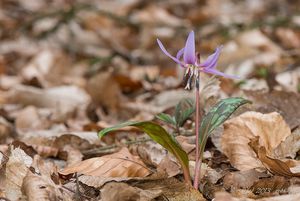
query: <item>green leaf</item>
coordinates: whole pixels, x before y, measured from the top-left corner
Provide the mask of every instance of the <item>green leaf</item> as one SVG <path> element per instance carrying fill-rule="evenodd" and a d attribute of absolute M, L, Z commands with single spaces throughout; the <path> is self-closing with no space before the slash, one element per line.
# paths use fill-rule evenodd
<path fill-rule="evenodd" d="M 251 103 L 251 101 L 241 98 L 238 97 L 234 98 L 230 98 L 224 99 L 219 102 L 210 110 L 208 114 L 206 114 L 201 123 L 200 130 L 199 128 L 200 135 L 199 142 L 200 144 L 204 142 L 214 129 L 216 128 L 228 119 L 235 110 L 242 105 L 243 105 L 247 103 Z"/>
<path fill-rule="evenodd" d="M 183 99 L 176 105 L 175 110 L 175 119 L 177 126 L 181 127 L 189 117 L 193 114 L 195 110 L 193 102 L 191 99 Z"/>
<path fill-rule="evenodd" d="M 160 120 L 173 125 L 176 125 L 176 122 L 174 118 L 168 114 L 162 113 L 158 114 L 157 113 L 156 118 L 158 118 Z"/>
<path fill-rule="evenodd" d="M 106 128 L 102 130 L 98 133 L 99 138 L 103 137 L 104 136 L 108 133 L 112 131 L 114 131 L 126 126 L 131 126 L 136 127 L 142 130 L 152 138 L 153 140 L 161 145 L 174 155 L 180 163 L 185 172 L 186 171 L 190 170 L 189 169 L 188 163 L 189 165 L 188 157 L 186 153 L 181 147 L 168 133 L 163 127 L 158 124 L 148 121 L 144 121 L 146 122 L 127 122 L 114 126 L 115 127 Z"/>

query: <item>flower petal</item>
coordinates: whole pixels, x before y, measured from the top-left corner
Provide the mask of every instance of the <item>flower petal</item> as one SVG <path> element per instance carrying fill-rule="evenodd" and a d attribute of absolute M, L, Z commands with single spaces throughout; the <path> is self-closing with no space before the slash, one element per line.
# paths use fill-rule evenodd
<path fill-rule="evenodd" d="M 230 75 L 228 75 L 219 71 L 215 69 L 211 69 L 205 68 L 200 71 L 211 74 L 217 75 L 228 78 L 233 79 L 242 79 L 238 76 Z"/>
<path fill-rule="evenodd" d="M 163 52 L 163 53 L 169 57 L 178 64 L 183 67 L 184 67 L 184 64 L 178 59 L 173 56 L 169 53 L 168 52 L 163 45 L 159 39 L 157 39 L 157 42 L 160 48 Z"/>
<path fill-rule="evenodd" d="M 202 67 L 212 69 L 210 68 L 215 68 L 217 64 L 217 62 L 221 52 L 222 46 L 219 47 L 218 46 L 214 53 L 209 56 L 206 61 L 198 65 Z"/>
<path fill-rule="evenodd" d="M 184 60 L 184 62 L 187 64 L 192 64 L 194 65 L 196 61 L 195 50 L 195 42 L 194 31 L 192 31 L 190 32 L 185 45 L 184 52 L 184 56 L 183 54 Z"/>
<path fill-rule="evenodd" d="M 183 48 L 179 50 L 176 56 L 177 59 L 180 60 L 184 52 L 184 48 Z"/>

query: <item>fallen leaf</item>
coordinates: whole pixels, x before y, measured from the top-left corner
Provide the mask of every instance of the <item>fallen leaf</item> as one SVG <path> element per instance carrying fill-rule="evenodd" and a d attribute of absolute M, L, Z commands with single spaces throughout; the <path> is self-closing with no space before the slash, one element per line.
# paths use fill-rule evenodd
<path fill-rule="evenodd" d="M 6 119 L 1 116 L 0 119 L 0 141 L 2 141 L 7 140 L 5 139 L 13 133 L 13 127 Z"/>
<path fill-rule="evenodd" d="M 278 156 L 279 157 L 283 156 L 285 157 L 292 158 L 292 159 L 296 157 L 296 153 L 300 150 L 300 127 L 299 127 L 291 132 L 293 133 L 284 140 L 286 141 L 281 142 L 273 151 L 274 156 Z"/>
<path fill-rule="evenodd" d="M 275 33 L 277 38 L 278 38 L 285 48 L 299 48 L 300 46 L 300 42 L 299 31 L 298 33 L 292 29 L 288 28 L 287 28 L 280 27 L 276 29 Z"/>
<path fill-rule="evenodd" d="M 86 107 L 90 99 L 89 95 L 84 91 L 78 87 L 72 86 L 62 86 L 51 88 L 44 90 L 38 88 L 22 85 L 13 87 L 15 88 L 10 91 L 10 103 L 16 103 L 27 106 L 32 105 L 41 108 L 49 108 L 53 109 L 53 115 L 51 116 L 52 120 L 60 121 L 64 122 L 66 118 L 72 115 L 77 109 Z"/>
<path fill-rule="evenodd" d="M 271 154 L 274 149 L 291 134 L 291 132 L 288 126 L 283 119 L 279 114 L 274 112 L 269 114 L 264 114 L 256 112 L 246 112 L 239 116 L 232 119 L 228 121 L 224 124 L 224 132 L 222 136 L 221 143 L 222 150 L 229 159 L 231 164 L 235 167 L 240 170 L 249 170 L 255 168 L 264 167 L 261 162 L 257 157 L 255 153 L 248 143 L 257 136 L 259 136 L 259 145 L 265 148 L 267 154 Z"/>
<path fill-rule="evenodd" d="M 162 199 L 164 198 L 170 201 L 184 201 L 182 200 L 191 201 L 205 201 L 205 200 L 200 192 L 192 187 L 192 186 L 180 181 L 173 177 L 171 178 L 158 179 L 146 182 L 142 181 L 138 182 L 133 186 L 140 188 L 144 190 L 161 190 L 163 193 Z"/>
<path fill-rule="evenodd" d="M 65 146 L 69 144 L 73 147 L 80 150 L 84 150 L 96 147 L 101 145 L 101 142 L 97 136 L 97 132 L 69 132 L 65 131 L 65 128 L 56 128 L 58 129 L 48 130 L 43 130 L 27 132 L 20 136 L 20 140 L 21 140 L 28 145 L 30 145 L 34 147 L 36 147 L 36 145 L 42 146 L 46 146 L 54 148 L 58 148 L 62 150 Z"/>
<path fill-rule="evenodd" d="M 15 121 L 15 125 L 19 132 L 25 132 L 29 130 L 40 130 L 47 129 L 50 125 L 50 121 L 47 119 L 49 118 L 49 114 L 44 115 L 40 114 L 41 112 L 36 107 L 32 106 L 28 106 L 26 107 L 18 112 L 17 112 Z"/>
<path fill-rule="evenodd" d="M 169 157 L 171 156 L 165 156 L 163 160 L 158 164 L 157 170 L 158 172 L 162 172 L 166 174 L 168 178 L 169 177 L 173 177 L 181 173 L 181 168 L 179 164 L 173 159 Z"/>
<path fill-rule="evenodd" d="M 67 152 L 67 166 L 70 166 L 78 163 L 82 161 L 83 156 L 81 152 L 79 152 L 81 151 L 75 148 L 71 146 L 73 145 L 66 145 L 63 149 L 63 151 Z"/>
<path fill-rule="evenodd" d="M 285 195 L 270 197 L 258 199 L 253 199 L 242 197 L 234 197 L 228 193 L 226 192 L 217 192 L 215 196 L 214 201 L 285 201 L 287 200 L 292 201 L 296 201 L 300 200 L 300 193 L 294 194 Z"/>
<path fill-rule="evenodd" d="M 121 98 L 121 90 L 116 80 L 113 79 L 113 76 L 111 72 L 100 72 L 89 79 L 86 88 L 87 91 L 91 97 L 93 102 L 100 105 L 105 107 L 109 110 L 116 112 L 116 109 L 119 107 Z"/>
<path fill-rule="evenodd" d="M 290 184 L 289 180 L 283 177 L 277 176 L 273 176 L 275 177 L 268 178 L 264 178 L 255 182 L 251 187 L 252 192 L 255 194 L 257 194 L 264 197 L 268 197 L 281 194 L 284 194 L 288 192 L 288 188 L 290 185 Z"/>
<path fill-rule="evenodd" d="M 150 174 L 149 170 L 137 156 L 133 156 L 128 150 L 127 148 L 122 148 L 119 152 L 109 155 L 105 155 L 105 156 L 88 159 L 76 164 L 67 167 L 60 171 L 60 174 L 65 175 L 72 174 L 77 172 L 82 174 L 89 175 L 107 177 L 144 177 Z"/>
<path fill-rule="evenodd" d="M 223 180 L 224 184 L 224 188 L 228 190 L 229 188 L 232 192 L 233 191 L 237 189 L 250 189 L 250 187 L 252 187 L 254 183 L 260 180 L 260 178 L 267 177 L 268 175 L 268 174 L 261 172 L 259 172 L 254 169 L 249 169 L 251 170 L 232 172 L 228 172 L 230 173 L 226 174 Z"/>
<path fill-rule="evenodd" d="M 254 106 L 256 111 L 264 113 L 277 112 L 281 114 L 286 122 L 287 122 L 291 129 L 293 129 L 299 125 L 300 125 L 300 111 L 298 108 L 300 100 L 300 95 L 297 93 L 281 91 L 277 91 L 275 90 L 271 92 L 255 91 L 245 91 L 247 98 L 255 103 Z"/>
<path fill-rule="evenodd" d="M 140 201 L 150 201 L 156 198 L 162 194 L 162 190 L 143 190 L 139 188 L 130 186 L 128 184 L 124 183 L 111 182 L 107 184 L 101 189 L 101 199 L 102 199 L 106 201 L 133 201 L 131 200 Z"/>
<path fill-rule="evenodd" d="M 26 176 L 33 161 L 33 159 L 25 153 L 22 149 L 18 148 L 16 148 L 11 150 L 11 155 L 10 153 L 9 159 L 6 164 L 5 177 L 6 175 L 5 193 L 7 198 L 11 200 L 19 200 L 22 196 L 21 187 L 23 183 L 23 181 Z"/>
<path fill-rule="evenodd" d="M 257 156 L 264 166 L 266 168 L 271 172 L 275 174 L 284 176 L 288 177 L 292 177 L 295 176 L 300 177 L 300 171 L 299 167 L 300 165 L 299 161 L 298 163 L 294 160 L 286 160 L 286 161 L 275 158 L 271 156 L 270 157 L 271 153 L 267 154 L 265 147 L 259 145 L 258 143 L 259 137 L 255 137 L 257 138 L 252 139 L 250 143 L 249 144 L 253 149 L 256 152 Z M 299 172 L 292 172 L 291 168 L 295 168 L 295 166 L 298 166 L 297 171 Z"/>
<path fill-rule="evenodd" d="M 161 162 L 167 155 L 167 151 L 160 145 L 159 144 L 152 141 L 149 142 L 145 143 L 144 143 L 138 146 L 137 148 L 137 152 L 140 157 L 146 165 L 157 167 Z"/>

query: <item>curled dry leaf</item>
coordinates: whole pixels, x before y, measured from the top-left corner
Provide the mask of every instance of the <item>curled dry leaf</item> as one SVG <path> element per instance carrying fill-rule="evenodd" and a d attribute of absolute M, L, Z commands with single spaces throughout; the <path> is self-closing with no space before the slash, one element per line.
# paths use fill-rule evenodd
<path fill-rule="evenodd" d="M 88 159 L 81 162 L 68 167 L 61 171 L 60 170 L 60 174 L 65 175 L 72 174 L 76 172 L 81 173 L 87 175 L 107 177 L 144 177 L 150 174 L 149 170 L 137 156 L 133 156 L 128 150 L 127 148 L 122 148 L 119 152 L 109 155 L 105 155 L 105 156 Z"/>
<path fill-rule="evenodd" d="M 224 132 L 222 136 L 221 143 L 221 147 L 224 153 L 229 159 L 233 166 L 240 170 L 248 170 L 254 168 L 263 167 L 252 148 L 247 144 L 258 135 L 259 138 L 259 145 L 265 148 L 267 154 L 271 154 L 274 149 L 291 134 L 291 132 L 288 126 L 283 119 L 279 114 L 275 112 L 268 114 L 264 114 L 256 112 L 247 112 L 228 121 L 224 125 Z"/>
<path fill-rule="evenodd" d="M 280 175 L 288 177 L 292 177 L 295 176 L 300 177 L 300 174 L 299 169 L 300 163 L 294 160 L 288 160 L 280 159 L 282 160 L 269 156 L 272 154 L 267 154 L 265 147 L 259 145 L 258 141 L 260 137 L 255 137 L 257 138 L 252 139 L 250 143 L 249 143 L 253 150 L 256 152 L 257 156 L 264 166 L 266 168 L 271 172 Z M 297 169 L 295 170 L 299 172 L 293 172 L 291 168 Z"/>

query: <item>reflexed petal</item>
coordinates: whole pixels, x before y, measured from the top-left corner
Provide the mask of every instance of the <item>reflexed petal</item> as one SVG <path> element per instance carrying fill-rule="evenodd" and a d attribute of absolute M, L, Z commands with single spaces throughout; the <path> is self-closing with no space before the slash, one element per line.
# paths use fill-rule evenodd
<path fill-rule="evenodd" d="M 184 48 L 183 48 L 179 50 L 176 56 L 176 58 L 180 61 L 181 58 L 183 54 L 184 50 Z M 182 67 L 187 67 L 185 66 L 179 65 Z"/>
<path fill-rule="evenodd" d="M 212 74 L 221 76 L 232 79 L 242 79 L 238 76 L 230 75 L 228 75 L 219 71 L 215 69 L 209 69 L 205 68 L 201 70 L 203 72 Z"/>
<path fill-rule="evenodd" d="M 184 64 L 178 59 L 173 56 L 169 53 L 168 52 L 164 47 L 160 40 L 158 39 L 157 38 L 157 42 L 160 48 L 164 53 L 166 55 L 171 58 L 171 59 L 177 63 L 181 66 L 184 67 Z"/>
<path fill-rule="evenodd" d="M 220 47 L 218 47 L 214 53 L 208 57 L 206 61 L 198 65 L 205 68 L 215 68 L 217 63 L 218 59 L 219 58 L 222 47 L 221 45 Z"/>
<path fill-rule="evenodd" d="M 190 32 L 185 45 L 184 52 L 184 62 L 187 64 L 192 64 L 194 65 L 196 61 L 195 50 L 195 42 L 194 31 L 192 31 Z"/>
<path fill-rule="evenodd" d="M 176 56 L 177 59 L 180 60 L 184 52 L 184 48 L 183 48 L 179 50 Z"/>

